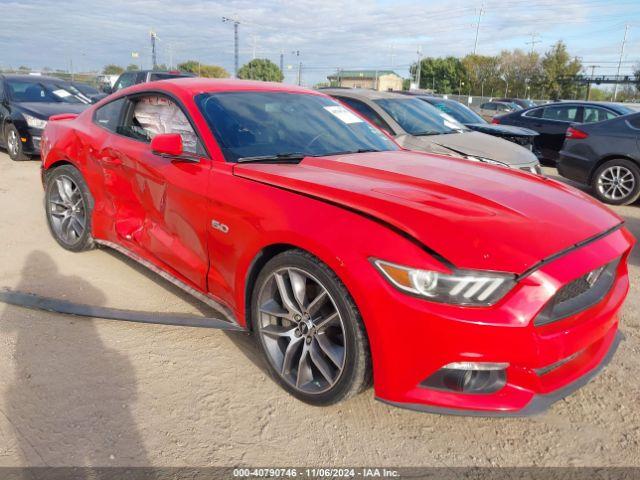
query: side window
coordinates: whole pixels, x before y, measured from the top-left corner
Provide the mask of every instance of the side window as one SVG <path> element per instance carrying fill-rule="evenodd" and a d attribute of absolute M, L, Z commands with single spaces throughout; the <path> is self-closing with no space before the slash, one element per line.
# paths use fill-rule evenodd
<path fill-rule="evenodd" d="M 496 104 L 492 102 L 487 102 L 489 103 L 485 103 L 483 107 L 480 107 L 487 110 L 491 110 L 493 111 L 497 110 L 497 106 Z"/>
<path fill-rule="evenodd" d="M 104 128 L 113 132 L 116 132 L 121 116 L 123 106 L 125 102 L 124 97 L 111 102 L 97 109 L 94 114 L 94 122 Z"/>
<path fill-rule="evenodd" d="M 503 104 L 497 104 L 497 110 L 500 111 L 509 111 L 510 109 L 507 105 Z"/>
<path fill-rule="evenodd" d="M 574 106 L 550 106 L 544 108 L 542 118 L 552 120 L 567 122 L 572 122 L 576 121 L 578 109 L 578 107 Z"/>
<path fill-rule="evenodd" d="M 126 72 L 121 74 L 114 86 L 114 91 L 116 91 L 133 85 L 137 82 L 135 80 L 136 72 Z"/>
<path fill-rule="evenodd" d="M 529 111 L 524 114 L 523 116 L 534 118 L 539 118 L 542 116 L 544 108 L 538 108 Z"/>
<path fill-rule="evenodd" d="M 617 116 L 612 112 L 599 107 L 585 106 L 583 116 L 583 123 L 591 123 L 603 121 L 612 119 Z"/>
<path fill-rule="evenodd" d="M 185 152 L 196 153 L 200 152 L 197 136 L 188 119 L 178 105 L 170 99 L 164 96 L 155 94 L 135 97 L 131 99 L 131 105 L 122 125 L 118 126 L 118 133 L 146 143 L 150 142 L 157 134 L 176 133 L 181 135 Z"/>
<path fill-rule="evenodd" d="M 351 98 L 343 97 L 335 97 L 345 104 L 360 114 L 381 129 L 384 130 L 393 136 L 390 126 L 382 119 L 379 114 L 374 111 L 371 107 L 360 101 Z"/>

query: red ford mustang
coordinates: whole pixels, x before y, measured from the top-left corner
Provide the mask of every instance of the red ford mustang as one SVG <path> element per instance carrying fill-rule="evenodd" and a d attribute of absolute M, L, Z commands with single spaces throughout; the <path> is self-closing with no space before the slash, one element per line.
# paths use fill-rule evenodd
<path fill-rule="evenodd" d="M 584 194 L 549 179 L 489 165 L 401 150 L 379 130 L 323 94 L 299 88 L 258 82 L 216 81 L 193 78 L 149 83 L 122 90 L 79 115 L 61 115 L 49 121 L 42 141 L 47 220 L 54 238 L 65 248 L 76 252 L 100 245 L 115 248 L 162 274 L 220 310 L 227 320 L 253 331 L 275 379 L 297 398 L 316 405 L 330 405 L 364 389 L 373 378 L 376 397 L 391 404 L 426 411 L 490 415 L 528 414 L 540 410 L 584 384 L 607 362 L 618 344 L 618 314 L 628 290 L 627 258 L 634 240 L 617 216 Z"/>

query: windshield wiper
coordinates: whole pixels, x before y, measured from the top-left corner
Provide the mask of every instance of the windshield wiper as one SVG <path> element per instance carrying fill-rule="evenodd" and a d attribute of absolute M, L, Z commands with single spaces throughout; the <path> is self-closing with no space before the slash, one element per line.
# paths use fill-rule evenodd
<path fill-rule="evenodd" d="M 362 149 L 335 152 L 319 155 L 317 156 L 327 156 L 344 155 L 360 153 L 380 152 L 382 150 L 374 149 L 360 148 Z"/>
<path fill-rule="evenodd" d="M 238 158 L 236 162 L 240 163 L 263 162 L 297 162 L 303 160 L 307 155 L 302 153 L 296 152 L 292 152 L 290 153 L 281 153 L 274 155 L 252 156 Z"/>
<path fill-rule="evenodd" d="M 423 131 L 425 132 L 419 132 L 411 134 L 414 136 L 429 136 L 442 134 L 442 132 L 430 131 Z"/>

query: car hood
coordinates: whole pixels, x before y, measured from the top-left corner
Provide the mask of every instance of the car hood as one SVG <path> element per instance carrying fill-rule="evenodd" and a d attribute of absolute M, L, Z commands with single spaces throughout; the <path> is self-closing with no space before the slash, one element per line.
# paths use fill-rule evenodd
<path fill-rule="evenodd" d="M 298 164 L 238 164 L 234 166 L 234 175 L 314 197 L 376 218 L 401 230 L 445 258 L 459 268 L 502 271 L 520 274 L 548 257 L 619 225 L 622 220 L 601 204 L 580 191 L 550 179 L 506 168 L 458 159 L 405 151 L 394 151 L 323 157 L 308 157 Z"/>
<path fill-rule="evenodd" d="M 538 132 L 525 128 L 513 126 L 507 126 L 483 123 L 464 124 L 473 130 L 491 135 L 507 136 L 512 137 L 534 137 L 538 135 Z"/>
<path fill-rule="evenodd" d="M 525 148 L 512 142 L 493 136 L 473 131 L 466 132 L 424 136 L 399 135 L 396 139 L 403 147 L 412 150 L 418 150 L 426 152 L 459 156 L 467 155 L 494 160 L 512 166 L 520 166 L 538 162 L 534 154 Z"/>
<path fill-rule="evenodd" d="M 44 103 L 38 102 L 23 102 L 16 104 L 23 113 L 34 116 L 38 118 L 47 120 L 54 115 L 66 113 L 80 113 L 85 110 L 91 105 L 87 104 L 75 104 L 59 102 Z"/>

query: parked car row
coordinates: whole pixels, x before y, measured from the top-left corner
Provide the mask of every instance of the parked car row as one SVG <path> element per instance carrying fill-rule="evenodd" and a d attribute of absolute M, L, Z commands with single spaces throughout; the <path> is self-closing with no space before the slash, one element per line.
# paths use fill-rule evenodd
<path fill-rule="evenodd" d="M 539 133 L 534 142 L 534 152 L 543 162 L 556 163 L 564 141 L 567 128 L 572 124 L 593 123 L 612 119 L 619 116 L 634 113 L 632 109 L 621 104 L 598 102 L 558 102 L 516 111 L 494 117 L 493 124 L 508 125 L 529 128 Z"/>
<path fill-rule="evenodd" d="M 373 383 L 376 398 L 398 407 L 449 414 L 522 415 L 540 412 L 586 383 L 613 355 L 619 342 L 618 315 L 629 288 L 627 262 L 634 240 L 617 215 L 581 192 L 518 168 L 538 162 L 527 148 L 471 130 L 420 98 L 364 91 L 336 90 L 313 91 L 281 84 L 188 78 L 137 85 L 117 92 L 77 115 L 53 116 L 47 124 L 41 145 L 46 217 L 53 238 L 65 249 L 76 252 L 99 246 L 114 248 L 214 306 L 233 328 L 251 330 L 273 378 L 296 398 L 315 405 L 329 405 L 355 395 Z M 403 149 L 398 145 L 451 155 L 447 157 Z"/>
<path fill-rule="evenodd" d="M 322 89 L 322 93 L 327 93 L 358 113 L 394 138 L 402 146 L 410 150 L 423 151 L 515 168 L 534 173 L 541 173 L 540 165 L 536 157 L 527 149 L 508 141 L 469 129 L 453 117 L 420 98 L 394 93 L 360 89 Z"/>

